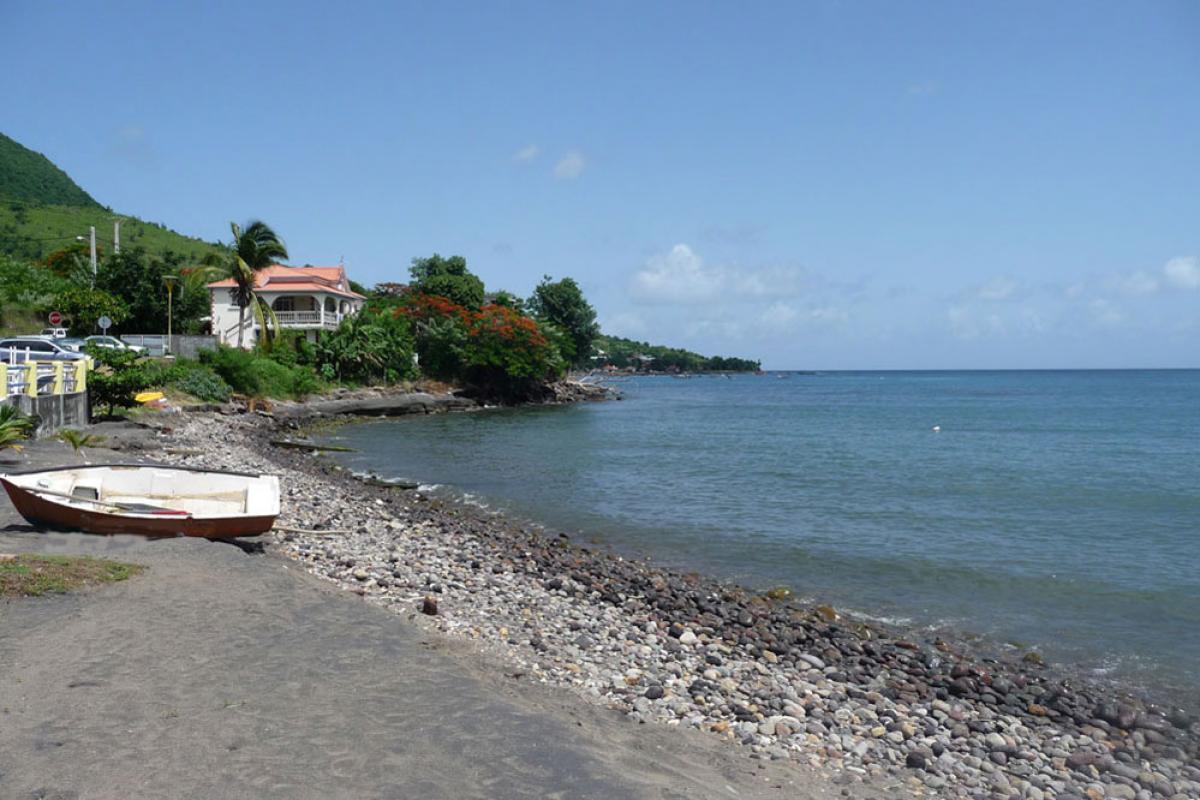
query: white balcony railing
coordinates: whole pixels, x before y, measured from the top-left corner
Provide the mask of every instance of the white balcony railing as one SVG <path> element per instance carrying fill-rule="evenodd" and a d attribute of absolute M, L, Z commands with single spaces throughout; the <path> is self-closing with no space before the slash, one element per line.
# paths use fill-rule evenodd
<path fill-rule="evenodd" d="M 282 327 L 298 328 L 319 327 L 333 329 L 339 325 L 344 315 L 336 312 L 324 312 L 316 310 L 309 311 L 276 311 L 275 316 Z"/>

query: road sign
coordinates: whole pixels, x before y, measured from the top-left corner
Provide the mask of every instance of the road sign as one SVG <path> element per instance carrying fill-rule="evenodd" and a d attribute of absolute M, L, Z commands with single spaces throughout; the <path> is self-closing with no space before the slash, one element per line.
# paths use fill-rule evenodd
<path fill-rule="evenodd" d="M 63 320 L 63 315 L 57 311 L 51 311 L 48 316 L 48 321 L 50 325 L 57 326 L 61 324 Z"/>
<path fill-rule="evenodd" d="M 111 319 L 106 315 L 100 317 L 98 321 L 98 325 L 102 330 L 106 334 L 109 327 L 113 324 Z"/>

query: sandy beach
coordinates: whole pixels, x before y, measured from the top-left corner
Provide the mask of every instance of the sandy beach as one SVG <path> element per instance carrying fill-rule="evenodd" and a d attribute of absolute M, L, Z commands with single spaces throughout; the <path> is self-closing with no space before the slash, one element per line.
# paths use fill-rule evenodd
<path fill-rule="evenodd" d="M 324 456 L 268 443 L 296 427 L 257 415 L 180 414 L 162 417 L 151 428 L 115 427 L 105 459 L 152 458 L 189 465 L 270 471 L 281 476 L 285 506 L 279 525 L 311 531 L 271 534 L 261 555 L 210 542 L 140 541 L 20 532 L 11 517 L 0 551 L 58 548 L 116 554 L 151 568 L 129 583 L 60 599 L 8 604 L 1 658 L 18 680 L 5 685 L 0 700 L 18 722 L 0 742 L 0 770 L 26 793 L 45 787 L 87 797 L 117 797 L 130 784 L 154 796 L 415 797 L 823 797 L 1190 798 L 1200 794 L 1196 722 L 1185 712 L 1106 692 L 1034 661 L 989 659 L 950 642 L 840 619 L 831 609 L 793 607 L 694 575 L 681 575 L 473 509 L 355 479 Z M 34 459 L 70 458 L 47 442 L 34 448 Z M 418 613 L 427 597 L 437 600 L 437 616 Z"/>
<path fill-rule="evenodd" d="M 124 583 L 64 596 L 7 601 L 0 612 L 0 798 L 468 798 L 589 797 L 603 798 L 830 797 L 841 791 L 826 775 L 792 764 L 755 764 L 708 735 L 644 725 L 531 680 L 467 643 L 437 634 L 308 574 L 293 561 L 275 553 L 249 554 L 229 544 L 177 539 L 160 541 L 30 531 L 5 500 L 0 505 L 0 551 L 92 555 L 145 564 L 148 571 Z M 22 461 L 28 466 L 68 461 L 74 456 L 59 442 L 38 442 Z M 129 455 L 96 450 L 92 460 L 130 460 Z M 136 432 L 124 439 L 149 447 L 154 441 Z"/>

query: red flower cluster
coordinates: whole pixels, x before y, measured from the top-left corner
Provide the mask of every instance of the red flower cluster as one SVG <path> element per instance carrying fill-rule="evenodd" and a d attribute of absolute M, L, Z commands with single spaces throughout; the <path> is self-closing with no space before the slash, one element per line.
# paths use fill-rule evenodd
<path fill-rule="evenodd" d="M 493 370 L 511 379 L 540 378 L 552 374 L 559 363 L 557 352 L 535 321 L 507 307 L 493 304 L 476 311 L 465 308 L 442 296 L 409 293 L 393 313 L 408 317 L 415 323 L 431 323 L 437 320 L 449 320 L 463 331 L 465 341 L 455 346 L 455 356 L 465 368 Z M 416 333 L 419 351 L 427 334 L 418 326 Z M 421 355 L 424 363 L 427 355 Z"/>
<path fill-rule="evenodd" d="M 533 319 L 519 314 L 508 307 L 496 305 L 489 305 L 473 316 L 474 318 L 468 326 L 468 332 L 473 338 L 493 334 L 506 341 L 514 342 L 519 339 L 537 347 L 546 346 L 548 342 Z"/>
<path fill-rule="evenodd" d="M 404 302 L 395 311 L 395 315 L 405 315 L 416 321 L 427 321 L 437 318 L 450 317 L 464 325 L 469 326 L 474 315 L 467 309 L 442 296 L 417 293 L 410 293 L 404 298 Z"/>

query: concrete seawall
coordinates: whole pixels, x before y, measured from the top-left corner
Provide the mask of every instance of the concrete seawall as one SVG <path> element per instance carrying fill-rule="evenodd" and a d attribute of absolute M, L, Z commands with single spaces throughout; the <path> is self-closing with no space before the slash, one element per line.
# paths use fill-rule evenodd
<path fill-rule="evenodd" d="M 38 421 L 36 432 L 37 437 L 44 436 L 64 428 L 83 427 L 89 423 L 88 396 L 85 391 L 71 394 L 41 395 L 34 397 L 23 395 L 14 395 L 0 400 L 0 404 L 14 405 L 24 414 L 36 417 Z"/>

